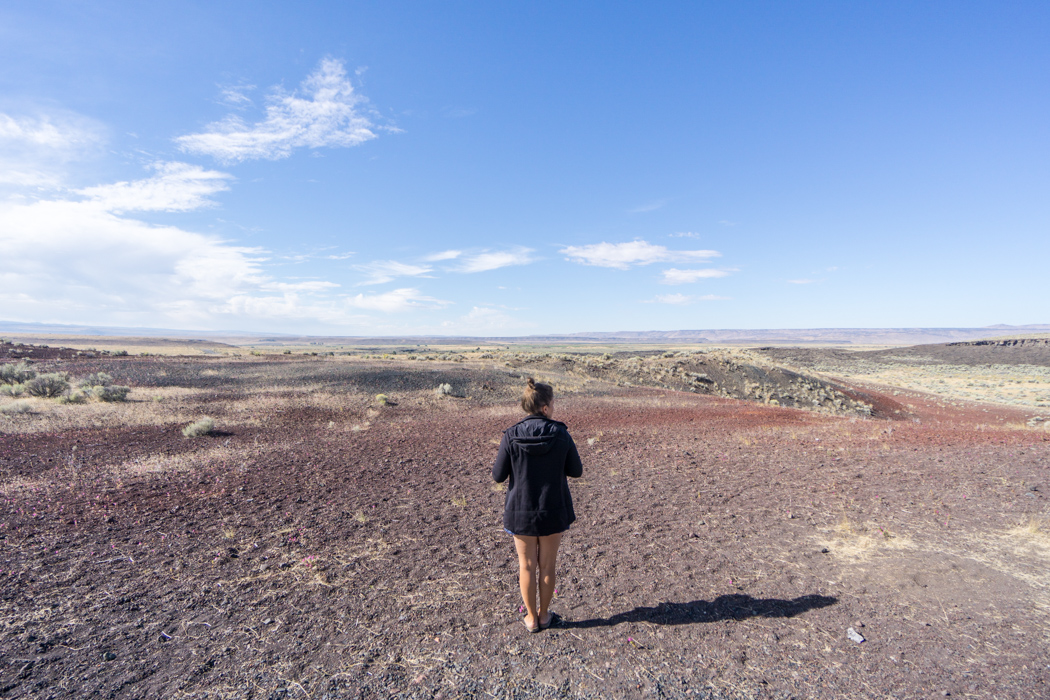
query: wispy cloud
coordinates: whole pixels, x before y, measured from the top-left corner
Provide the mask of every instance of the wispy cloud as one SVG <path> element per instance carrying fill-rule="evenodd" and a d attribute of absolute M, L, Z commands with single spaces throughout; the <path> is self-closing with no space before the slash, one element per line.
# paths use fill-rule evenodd
<path fill-rule="evenodd" d="M 679 293 L 659 295 L 644 303 L 657 303 L 675 305 L 686 305 L 701 301 L 708 301 L 727 300 L 731 298 L 712 294 L 704 295 L 687 295 Z"/>
<path fill-rule="evenodd" d="M 61 185 L 64 178 L 64 167 L 69 161 L 101 146 L 104 142 L 103 129 L 98 125 L 79 115 L 65 113 L 38 117 L 14 117 L 0 112 L 0 184 L 38 188 L 53 188 Z"/>
<path fill-rule="evenodd" d="M 437 252 L 424 257 L 425 261 L 434 262 L 449 260 L 458 258 L 463 254 L 462 251 L 456 250 L 447 250 L 445 251 Z"/>
<path fill-rule="evenodd" d="M 229 115 L 224 120 L 209 125 L 204 132 L 177 137 L 176 141 L 183 151 L 213 156 L 225 164 L 253 159 L 275 160 L 288 157 L 297 148 L 345 147 L 357 145 L 376 137 L 375 126 L 365 112 L 366 99 L 356 94 L 347 77 L 343 61 L 326 58 L 301 85 L 296 93 L 288 94 L 277 88 L 268 100 L 265 119 L 250 125 L 237 115 Z"/>
<path fill-rule="evenodd" d="M 354 266 L 355 269 L 367 274 L 368 278 L 358 285 L 371 285 L 387 283 L 399 277 L 425 277 L 433 270 L 430 266 L 410 264 L 389 260 L 387 261 L 376 261 L 366 264 Z"/>
<path fill-rule="evenodd" d="M 809 279 L 792 279 L 786 281 L 790 284 L 802 285 L 811 284 L 815 282 L 815 280 Z"/>
<path fill-rule="evenodd" d="M 355 308 L 390 313 L 407 311 L 417 309 L 430 309 L 439 308 L 452 304 L 450 302 L 423 295 L 415 288 L 400 288 L 385 293 L 368 295 L 360 294 L 347 299 L 347 304 Z"/>
<path fill-rule="evenodd" d="M 256 88 L 256 85 L 242 84 L 230 85 L 220 86 L 220 102 L 236 108 L 243 108 L 252 105 L 254 101 L 246 94 Z"/>
<path fill-rule="evenodd" d="M 663 199 L 655 200 L 645 204 L 632 208 L 627 211 L 630 213 L 645 213 L 658 210 L 664 207 L 670 200 L 665 198 Z"/>
<path fill-rule="evenodd" d="M 730 274 L 729 270 L 709 268 L 701 269 L 683 269 L 672 268 L 662 271 L 662 284 L 684 284 L 693 283 L 701 279 L 706 279 L 726 277 Z"/>
<path fill-rule="evenodd" d="M 485 252 L 463 256 L 461 265 L 457 271 L 465 273 L 474 273 L 493 270 L 505 267 L 529 264 L 537 259 L 532 255 L 533 249 L 519 246 L 507 251 Z"/>
<path fill-rule="evenodd" d="M 293 292 L 320 292 L 340 287 L 340 284 L 322 280 L 310 280 L 301 282 L 267 282 L 260 285 L 260 288 L 266 291 Z"/>
<path fill-rule="evenodd" d="M 233 176 L 218 171 L 206 170 L 199 166 L 176 162 L 158 162 L 151 166 L 157 173 L 152 177 L 141 180 L 103 185 L 76 190 L 77 194 L 83 195 L 107 210 L 119 212 L 128 211 L 189 211 L 216 204 L 208 197 L 229 189 L 227 182 Z"/>
<path fill-rule="evenodd" d="M 729 227 L 733 227 L 738 225 L 738 222 L 735 222 L 723 219 L 718 221 L 719 224 L 725 226 Z"/>
<path fill-rule="evenodd" d="M 678 262 L 705 261 L 721 255 L 718 251 L 708 250 L 672 251 L 663 246 L 651 244 L 641 239 L 632 242 L 613 244 L 604 242 L 585 246 L 568 246 L 558 251 L 569 260 L 580 264 L 625 270 L 635 265 L 644 265 L 663 262 Z"/>
<path fill-rule="evenodd" d="M 474 306 L 469 313 L 454 320 L 442 321 L 441 330 L 446 333 L 487 334 L 526 329 L 536 326 L 533 322 L 520 320 L 513 317 L 502 308 L 491 306 Z"/>
<path fill-rule="evenodd" d="M 680 238 L 690 238 L 697 239 L 701 237 L 699 233 L 691 232 L 675 232 L 677 233 L 668 234 L 669 237 Z"/>

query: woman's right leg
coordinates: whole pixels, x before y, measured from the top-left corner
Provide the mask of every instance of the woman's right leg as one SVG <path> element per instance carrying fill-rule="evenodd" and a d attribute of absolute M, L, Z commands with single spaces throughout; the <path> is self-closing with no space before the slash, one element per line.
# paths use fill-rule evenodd
<path fill-rule="evenodd" d="M 537 592 L 537 583 L 536 572 L 539 565 L 538 554 L 539 541 L 544 538 L 514 535 L 514 539 L 519 561 L 519 582 L 521 594 L 527 613 L 524 623 L 532 629 L 540 625 L 540 618 L 536 608 Z"/>
<path fill-rule="evenodd" d="M 550 623 L 549 606 L 554 594 L 556 579 L 555 573 L 557 553 L 563 533 L 559 533 L 538 538 L 539 588 L 540 606 L 538 611 L 540 623 L 545 626 Z"/>

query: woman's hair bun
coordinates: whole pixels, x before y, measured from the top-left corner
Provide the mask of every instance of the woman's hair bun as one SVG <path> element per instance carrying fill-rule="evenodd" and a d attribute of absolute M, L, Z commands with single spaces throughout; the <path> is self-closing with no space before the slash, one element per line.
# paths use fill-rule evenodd
<path fill-rule="evenodd" d="M 552 403 L 553 399 L 553 389 L 549 384 L 543 383 L 537 383 L 532 377 L 528 377 L 521 404 L 523 409 L 530 414 L 541 414 L 542 407 Z"/>

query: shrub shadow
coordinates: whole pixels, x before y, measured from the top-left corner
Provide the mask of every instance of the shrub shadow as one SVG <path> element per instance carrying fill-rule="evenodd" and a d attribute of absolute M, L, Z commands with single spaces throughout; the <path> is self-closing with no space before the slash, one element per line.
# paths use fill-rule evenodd
<path fill-rule="evenodd" d="M 607 618 L 595 618 L 575 621 L 563 620 L 560 626 L 564 628 L 589 628 L 613 626 L 630 622 L 645 622 L 661 625 L 675 625 L 714 622 L 724 620 L 742 620 L 755 617 L 782 618 L 792 617 L 812 609 L 821 608 L 836 604 L 838 599 L 830 596 L 808 595 L 789 600 L 777 599 L 757 599 L 744 594 L 722 595 L 712 601 L 698 600 L 686 603 L 661 603 L 652 607 L 637 607 L 629 611 L 613 615 Z"/>

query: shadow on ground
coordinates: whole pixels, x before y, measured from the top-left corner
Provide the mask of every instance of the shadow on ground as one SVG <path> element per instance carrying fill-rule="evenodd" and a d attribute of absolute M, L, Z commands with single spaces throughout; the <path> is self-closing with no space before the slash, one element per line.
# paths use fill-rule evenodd
<path fill-rule="evenodd" d="M 567 628 L 588 628 L 612 626 L 629 622 L 645 622 L 661 625 L 675 625 L 713 622 L 730 619 L 739 620 L 755 617 L 792 617 L 812 609 L 827 607 L 838 602 L 837 598 L 818 595 L 806 595 L 791 600 L 775 599 L 758 599 L 742 594 L 720 596 L 713 601 L 698 600 L 686 603 L 662 603 L 652 607 L 637 607 L 632 610 L 603 618 L 571 621 L 563 620 L 560 626 Z"/>

